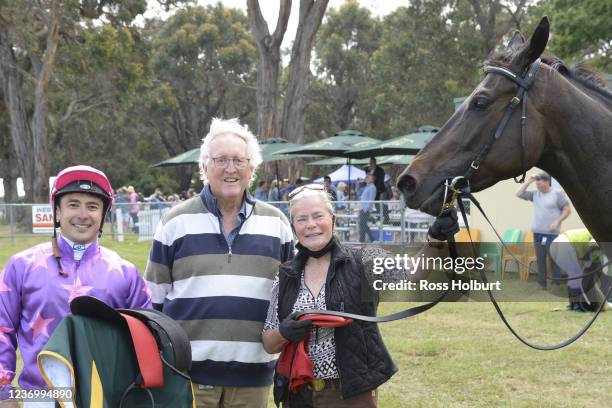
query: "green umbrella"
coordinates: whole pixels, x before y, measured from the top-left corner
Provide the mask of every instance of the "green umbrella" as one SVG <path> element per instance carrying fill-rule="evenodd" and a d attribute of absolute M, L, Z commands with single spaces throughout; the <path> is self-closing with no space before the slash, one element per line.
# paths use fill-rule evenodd
<path fill-rule="evenodd" d="M 406 165 L 410 163 L 414 157 L 413 155 L 404 155 L 400 154 L 398 155 L 393 155 L 383 156 L 377 157 L 377 164 L 383 165 L 388 164 L 399 164 Z"/>
<path fill-rule="evenodd" d="M 307 154 L 290 155 L 278 154 L 274 154 L 283 149 L 300 147 L 301 145 L 292 143 L 288 143 L 285 139 L 279 138 L 271 138 L 260 143 L 260 146 L 263 162 L 275 161 L 275 168 L 277 185 L 281 185 L 279 179 L 278 160 L 301 158 L 319 157 L 317 155 Z"/>
<path fill-rule="evenodd" d="M 171 158 L 160 162 L 153 165 L 150 167 L 161 167 L 182 165 L 191 164 L 197 164 L 199 159 L 200 150 L 199 148 L 195 148 Z"/>
<path fill-rule="evenodd" d="M 265 162 L 282 160 L 284 159 L 307 158 L 317 157 L 320 155 L 308 154 L 289 155 L 281 154 L 277 154 L 280 150 L 291 149 L 297 148 L 303 146 L 301 145 L 287 142 L 285 139 L 279 138 L 271 138 L 273 139 L 268 139 L 260 143 L 260 147 L 263 161 Z"/>
<path fill-rule="evenodd" d="M 339 157 L 343 157 L 347 159 L 347 164 L 351 164 L 352 155 L 348 152 L 355 148 L 364 148 L 378 143 L 379 140 L 371 138 L 358 131 L 352 130 L 345 130 L 335 134 L 334 136 L 312 142 L 297 148 L 291 149 L 283 149 L 275 154 L 297 155 L 302 154 L 313 154 L 325 156 Z M 350 200 L 350 189 L 348 199 Z M 350 180 L 350 172 L 349 177 Z"/>
<path fill-rule="evenodd" d="M 400 164 L 404 165 L 410 163 L 414 156 L 410 155 L 390 155 L 386 156 L 377 156 L 377 164 L 381 165 L 390 164 Z M 306 165 L 311 166 L 320 165 L 318 166 L 327 165 L 338 165 L 345 164 L 346 160 L 343 158 L 330 158 L 326 159 L 323 159 L 307 163 Z M 354 159 L 350 161 L 354 165 L 365 165 L 369 164 L 369 159 Z"/>
<path fill-rule="evenodd" d="M 348 130 L 337 133 L 333 136 L 296 147 L 283 149 L 275 153 L 276 155 L 281 154 L 294 156 L 304 154 L 310 154 L 324 156 L 328 156 L 350 158 L 354 156 L 346 153 L 355 148 L 362 148 L 376 144 L 380 141 L 369 137 L 358 131 Z"/>
<path fill-rule="evenodd" d="M 383 141 L 377 144 L 364 147 L 356 147 L 348 152 L 352 157 L 358 158 L 375 157 L 393 155 L 409 154 L 413 155 L 417 153 L 434 137 L 439 129 L 432 126 L 422 126 L 416 132 Z"/>
<path fill-rule="evenodd" d="M 346 159 L 341 157 L 332 157 L 330 158 L 322 159 L 307 163 L 306 165 L 311 166 L 320 165 L 318 166 L 327 165 L 331 165 L 336 166 L 346 164 Z M 365 165 L 369 163 L 368 159 L 358 159 L 356 160 L 351 160 L 351 164 L 356 165 Z"/>

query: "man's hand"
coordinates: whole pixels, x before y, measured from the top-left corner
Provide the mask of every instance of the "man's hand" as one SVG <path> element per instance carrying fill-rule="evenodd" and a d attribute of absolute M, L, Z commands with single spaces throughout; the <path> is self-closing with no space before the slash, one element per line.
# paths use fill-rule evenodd
<path fill-rule="evenodd" d="M 559 226 L 560 222 L 558 220 L 554 220 L 549 226 L 550 233 L 556 231 Z"/>
<path fill-rule="evenodd" d="M 454 236 L 459 230 L 459 226 L 458 221 L 457 212 L 455 208 L 452 208 L 445 210 L 438 216 L 434 222 L 430 227 L 428 231 L 428 235 L 433 238 L 440 241 L 446 241 L 450 238 L 454 238 Z"/>
<path fill-rule="evenodd" d="M 298 321 L 289 316 L 282 321 L 279 326 L 279 331 L 283 338 L 291 342 L 298 342 L 306 337 L 310 331 L 312 327 L 312 320 L 308 319 Z"/>

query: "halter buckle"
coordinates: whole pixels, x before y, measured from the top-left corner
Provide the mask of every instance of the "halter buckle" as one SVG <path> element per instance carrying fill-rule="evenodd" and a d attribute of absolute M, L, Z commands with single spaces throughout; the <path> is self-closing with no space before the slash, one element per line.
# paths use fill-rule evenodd
<path fill-rule="evenodd" d="M 470 166 L 472 169 L 477 170 L 479 169 L 480 164 L 476 164 L 476 163 L 477 162 L 473 161 Z"/>
<path fill-rule="evenodd" d="M 518 96 L 514 96 L 511 101 L 512 104 L 514 105 L 518 105 L 521 101 L 519 97 Z"/>

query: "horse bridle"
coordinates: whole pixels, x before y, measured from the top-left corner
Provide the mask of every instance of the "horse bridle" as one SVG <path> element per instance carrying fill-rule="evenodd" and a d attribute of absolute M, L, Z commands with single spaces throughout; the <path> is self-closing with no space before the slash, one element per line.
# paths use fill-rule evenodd
<path fill-rule="evenodd" d="M 528 68 L 526 72 L 523 76 L 519 76 L 508 69 L 503 67 L 491 65 L 485 65 L 484 70 L 485 74 L 493 73 L 501 75 L 517 84 L 518 88 L 516 95 L 510 100 L 496 129 L 489 140 L 482 148 L 472 161 L 463 176 L 458 176 L 451 179 L 443 180 L 444 190 L 443 204 L 439 214 L 441 214 L 446 210 L 453 207 L 456 200 L 459 195 L 470 191 L 470 181 L 474 173 L 480 166 L 492 148 L 494 143 L 500 139 L 516 107 L 521 103 L 520 132 L 520 151 L 522 175 L 519 181 L 514 177 L 515 182 L 520 183 L 524 182 L 526 174 L 525 151 L 525 137 L 527 93 L 533 84 L 536 75 L 541 65 L 541 60 L 537 59 Z"/>
<path fill-rule="evenodd" d="M 526 170 L 525 159 L 525 136 L 526 114 L 527 93 L 533 83 L 542 61 L 538 59 L 530 65 L 525 74 L 521 77 L 506 68 L 492 65 L 484 65 L 484 72 L 487 74 L 491 73 L 501 75 L 517 84 L 519 89 L 516 94 L 511 100 L 505 110 L 501 120 L 491 138 L 471 163 L 464 176 L 465 179 L 469 180 L 473 174 L 479 167 L 486 157 L 495 142 L 501 137 L 506 126 L 515 108 L 521 103 L 520 132 L 520 144 L 522 177 L 519 181 L 514 177 L 515 181 L 519 183 L 524 182 Z"/>
<path fill-rule="evenodd" d="M 521 161 L 522 175 L 520 180 L 514 177 L 515 182 L 524 183 L 526 173 L 525 156 L 525 133 L 527 92 L 534 82 L 535 76 L 541 64 L 541 60 L 537 59 L 528 69 L 524 76 L 519 76 L 507 69 L 500 66 L 484 65 L 484 73 L 490 73 L 499 74 L 514 82 L 518 85 L 518 91 L 507 106 L 503 116 L 491 138 L 471 163 L 465 174 L 444 181 L 444 198 L 440 214 L 452 208 L 457 204 L 467 230 L 475 257 L 477 252 L 472 239 L 462 198 L 467 198 L 474 204 L 491 227 L 503 246 L 520 265 L 521 263 L 507 247 L 487 216 L 479 203 L 471 193 L 470 180 L 474 173 L 479 168 L 494 144 L 501 136 L 516 106 L 522 103 L 520 123 Z M 577 340 L 589 329 L 603 309 L 612 291 L 612 284 L 608 290 L 599 308 L 593 317 L 575 335 L 563 342 L 552 346 L 537 345 L 526 340 L 517 333 L 507 320 L 490 289 L 487 290 L 489 297 L 501 320 L 515 337 L 525 345 L 538 350 L 556 350 L 569 345 Z M 612 262 L 612 260 L 607 262 L 588 274 L 594 274 Z M 489 283 L 483 270 L 480 270 L 480 276 L 484 283 Z M 455 247 L 451 254 L 456 251 L 454 240 L 449 239 L 449 247 Z M 587 277 L 583 276 L 571 278 L 558 278 L 567 281 Z"/>

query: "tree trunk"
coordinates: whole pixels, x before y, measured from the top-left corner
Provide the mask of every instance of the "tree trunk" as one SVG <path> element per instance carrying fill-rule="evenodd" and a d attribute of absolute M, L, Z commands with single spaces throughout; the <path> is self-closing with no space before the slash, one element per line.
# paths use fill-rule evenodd
<path fill-rule="evenodd" d="M 0 33 L 0 77 L 2 81 L 4 102 L 10 118 L 10 134 L 15 155 L 18 172 L 24 180 L 32 180 L 34 168 L 33 164 L 34 158 L 29 149 L 31 144 L 31 134 L 28 122 L 25 103 L 23 99 L 22 90 L 23 77 L 18 67 L 18 63 L 13 52 L 12 43 L 9 37 L 9 33 L 3 29 Z M 27 189 L 31 186 L 26 185 Z"/>
<path fill-rule="evenodd" d="M 250 29 L 255 39 L 258 53 L 257 89 L 256 93 L 257 109 L 257 134 L 260 140 L 265 140 L 277 136 L 278 88 L 278 82 L 281 58 L 280 48 L 287 26 L 292 4 L 292 0 L 280 0 L 280 9 L 276 27 L 274 33 L 270 34 L 267 23 L 262 15 L 258 0 L 247 0 L 248 14 Z"/>
<path fill-rule="evenodd" d="M 281 135 L 291 142 L 301 144 L 304 140 L 304 114 L 307 103 L 307 93 L 310 82 L 310 70 L 311 54 L 316 34 L 321 24 L 329 0 L 300 0 L 299 23 L 292 49 L 291 61 L 289 67 L 288 86 L 285 98 L 281 130 Z M 291 161 L 289 169 L 289 174 L 292 180 L 302 172 L 303 162 L 299 161 Z"/>
<path fill-rule="evenodd" d="M 46 202 L 48 198 L 48 180 L 49 176 L 47 139 L 48 93 L 48 87 L 52 74 L 59 38 L 60 11 L 59 0 L 54 0 L 52 4 L 48 22 L 49 28 L 46 40 L 46 45 L 39 71 L 34 78 L 29 78 L 35 81 L 35 90 L 33 112 L 31 127 L 28 117 L 28 110 L 24 100 L 24 78 L 14 53 L 8 24 L 3 24 L 0 33 L 0 51 L 1 75 L 5 104 L 10 116 L 10 133 L 16 157 L 17 167 L 24 182 L 27 202 Z"/>
<path fill-rule="evenodd" d="M 28 180 L 28 184 L 32 187 L 31 198 L 36 202 L 44 202 L 48 196 L 49 192 L 49 187 L 48 183 L 49 177 L 48 148 L 48 130 L 47 126 L 48 114 L 48 89 L 50 80 L 53 72 L 56 53 L 59 41 L 60 15 L 60 9 L 59 0 L 53 0 L 51 7 L 51 12 L 49 18 L 49 31 L 47 35 L 45 51 L 43 55 L 42 65 L 37 77 L 35 92 L 32 134 L 32 149 L 30 154 L 35 158 L 34 163 L 34 172 L 32 180 Z"/>

